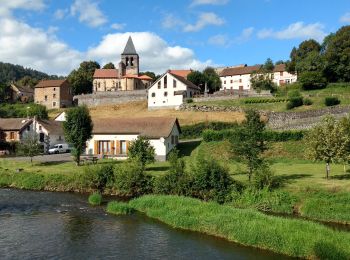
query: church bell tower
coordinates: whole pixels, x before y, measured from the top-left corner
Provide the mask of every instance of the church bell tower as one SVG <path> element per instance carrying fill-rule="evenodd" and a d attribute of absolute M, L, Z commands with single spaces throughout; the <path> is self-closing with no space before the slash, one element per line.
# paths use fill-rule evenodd
<path fill-rule="evenodd" d="M 139 75 L 139 56 L 137 53 L 131 37 L 130 35 L 124 50 L 121 55 L 121 63 L 123 63 L 125 70 L 125 74 L 128 75 Z"/>

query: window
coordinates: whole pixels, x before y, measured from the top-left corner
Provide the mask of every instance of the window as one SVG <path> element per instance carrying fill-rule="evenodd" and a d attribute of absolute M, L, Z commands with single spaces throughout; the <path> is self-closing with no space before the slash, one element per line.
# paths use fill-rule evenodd
<path fill-rule="evenodd" d="M 225 79 L 224 84 L 226 84 L 226 80 Z"/>
<path fill-rule="evenodd" d="M 242 81 L 242 79 L 239 79 L 239 83 L 243 82 Z"/>
<path fill-rule="evenodd" d="M 61 141 L 62 139 L 60 135 L 58 138 L 58 141 Z"/>
<path fill-rule="evenodd" d="M 45 97 L 45 101 L 47 101 L 47 95 L 45 95 L 44 99 Z"/>
<path fill-rule="evenodd" d="M 131 57 L 130 60 L 130 66 L 133 66 L 133 57 Z"/>
<path fill-rule="evenodd" d="M 175 139 L 173 135 L 171 137 L 171 144 L 174 145 L 175 141 Z"/>
<path fill-rule="evenodd" d="M 178 142 L 178 136 L 175 136 L 175 143 L 177 146 Z"/>
<path fill-rule="evenodd" d="M 122 140 L 124 141 L 120 141 L 120 154 L 124 154 L 123 155 L 127 154 L 126 141 Z"/>
<path fill-rule="evenodd" d="M 280 76 L 283 76 L 283 71 L 281 71 L 280 74 Z"/>
<path fill-rule="evenodd" d="M 230 83 L 233 83 L 233 80 L 230 80 Z"/>
<path fill-rule="evenodd" d="M 99 154 L 109 154 L 111 150 L 110 141 L 99 141 Z"/>
<path fill-rule="evenodd" d="M 163 85 L 164 83 L 164 88 L 167 88 L 167 76 L 164 76 L 163 82 L 164 80 Z"/>
<path fill-rule="evenodd" d="M 53 88 L 53 91 L 57 90 L 55 89 L 57 88 Z"/>
<path fill-rule="evenodd" d="M 39 136 L 39 140 L 40 142 L 44 142 L 44 137 L 45 137 L 44 133 L 40 133 Z"/>
<path fill-rule="evenodd" d="M 53 98 L 56 98 L 56 94 L 53 94 Z"/>
<path fill-rule="evenodd" d="M 15 133 L 14 132 L 10 132 L 10 139 L 13 140 L 15 139 Z"/>
<path fill-rule="evenodd" d="M 27 131 L 30 131 L 30 126 L 27 126 L 26 130 L 27 128 Z"/>
<path fill-rule="evenodd" d="M 176 88 L 177 86 L 177 81 L 175 80 L 173 80 L 173 88 Z"/>
<path fill-rule="evenodd" d="M 161 89 L 161 81 L 158 81 L 158 89 Z"/>
<path fill-rule="evenodd" d="M 152 96 L 153 97 L 157 96 L 156 95 L 153 91 Z"/>
<path fill-rule="evenodd" d="M 56 106 L 56 102 L 53 102 L 52 105 L 54 108 Z"/>
<path fill-rule="evenodd" d="M 39 126 L 39 130 L 41 131 L 42 130 L 42 126 L 40 124 Z"/>
<path fill-rule="evenodd" d="M 168 93 L 169 92 L 164 92 L 164 97 L 167 97 Z"/>

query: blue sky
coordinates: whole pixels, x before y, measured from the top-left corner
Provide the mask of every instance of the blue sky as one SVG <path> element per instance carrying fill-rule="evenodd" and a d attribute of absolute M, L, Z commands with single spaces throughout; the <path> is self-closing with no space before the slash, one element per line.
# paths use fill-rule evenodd
<path fill-rule="evenodd" d="M 306 39 L 314 38 L 320 41 L 330 32 L 334 32 L 342 26 L 350 24 L 350 0 L 303 0 L 286 1 L 278 0 L 176 0 L 170 1 L 158 0 L 152 1 L 140 0 L 128 1 L 96 0 L 11 0 L 0 0 L 0 21 L 4 29 L 0 33 L 0 61 L 10 62 L 56 74 L 65 75 L 83 60 L 97 60 L 102 65 L 110 61 L 117 63 L 128 36 L 132 35 L 141 59 L 141 70 L 150 70 L 160 73 L 169 68 L 184 68 L 201 69 L 207 66 L 226 66 L 245 63 L 250 64 L 262 63 L 269 57 L 275 61 L 288 59 L 291 48 Z"/>

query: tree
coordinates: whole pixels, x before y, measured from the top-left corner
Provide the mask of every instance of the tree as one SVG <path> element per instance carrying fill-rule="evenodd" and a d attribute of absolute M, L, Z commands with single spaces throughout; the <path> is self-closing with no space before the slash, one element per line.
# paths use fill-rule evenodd
<path fill-rule="evenodd" d="M 64 133 L 66 141 L 71 144 L 74 148 L 72 153 L 78 166 L 80 163 L 80 156 L 84 149 L 86 145 L 86 141 L 90 139 L 92 135 L 93 124 L 90 116 L 88 108 L 85 106 L 81 106 L 73 108 L 68 110 L 66 116 L 66 120 L 63 124 Z"/>
<path fill-rule="evenodd" d="M 30 157 L 30 161 L 32 166 L 33 164 L 33 157 L 42 153 L 43 151 L 43 147 L 39 144 L 38 139 L 39 141 L 38 135 L 34 132 L 27 132 L 23 137 L 17 148 L 17 150 L 18 154 Z"/>
<path fill-rule="evenodd" d="M 265 126 L 265 122 L 262 121 L 258 112 L 254 110 L 247 110 L 246 113 L 246 120 L 242 124 L 240 131 L 237 131 L 237 135 L 231 138 L 231 142 L 232 148 L 233 153 L 246 162 L 248 169 L 249 182 L 254 172 L 259 166 L 262 162 L 261 154 L 266 150 L 266 144 L 264 136 Z"/>
<path fill-rule="evenodd" d="M 269 58 L 265 61 L 265 62 L 263 66 L 264 71 L 267 72 L 273 72 L 275 66 L 274 65 L 273 61 Z"/>
<path fill-rule="evenodd" d="M 258 93 L 262 91 L 263 90 L 270 90 L 268 91 L 273 92 L 275 91 L 277 87 L 271 78 L 271 74 L 267 72 L 263 71 L 259 71 L 251 74 L 251 84 L 252 88 L 258 92 Z"/>
<path fill-rule="evenodd" d="M 307 153 L 308 157 L 314 160 L 318 161 L 322 161 L 326 162 L 326 178 L 329 179 L 330 169 L 330 163 L 333 163 L 349 159 L 349 150 L 350 144 L 349 129 L 349 125 L 346 120 L 342 120 L 337 122 L 334 117 L 330 116 L 326 116 L 319 124 L 309 131 L 306 137 L 307 149 Z"/>
<path fill-rule="evenodd" d="M 147 72 L 141 72 L 140 75 L 146 75 L 152 78 L 153 81 L 155 81 L 161 76 L 159 75 L 154 74 L 156 73 L 149 71 L 145 71 Z"/>
<path fill-rule="evenodd" d="M 220 90 L 221 86 L 221 81 L 219 76 L 216 72 L 214 68 L 210 67 L 207 67 L 203 72 L 204 77 L 208 87 L 209 92 L 212 93 L 216 91 Z"/>
<path fill-rule="evenodd" d="M 140 161 L 143 167 L 147 164 L 155 162 L 155 150 L 154 148 L 146 138 L 142 136 L 138 136 L 138 137 L 135 141 L 131 142 L 131 143 L 128 149 L 128 157 L 131 159 L 135 159 Z"/>
<path fill-rule="evenodd" d="M 322 72 L 316 71 L 305 71 L 300 74 L 298 79 L 301 84 L 303 89 L 305 90 L 309 90 L 320 89 L 325 88 L 327 84 L 327 79 L 323 76 Z"/>
<path fill-rule="evenodd" d="M 108 63 L 103 66 L 103 69 L 115 69 L 115 65 L 111 62 Z"/>
<path fill-rule="evenodd" d="M 205 88 L 205 86 L 206 78 L 204 74 L 199 71 L 193 71 L 187 75 L 187 80 L 191 81 L 194 85 L 199 86 L 201 88 L 201 92 L 204 92 Z"/>
<path fill-rule="evenodd" d="M 97 62 L 93 61 L 85 61 L 80 64 L 80 65 L 78 69 L 74 70 L 69 74 L 68 79 L 69 82 L 72 88 L 73 92 L 74 95 L 90 93 L 92 92 L 93 75 L 95 70 L 100 68 L 100 66 Z"/>

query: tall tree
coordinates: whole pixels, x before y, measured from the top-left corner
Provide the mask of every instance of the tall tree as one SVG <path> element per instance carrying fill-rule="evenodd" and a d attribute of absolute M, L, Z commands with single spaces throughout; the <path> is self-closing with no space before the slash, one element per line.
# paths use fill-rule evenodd
<path fill-rule="evenodd" d="M 232 150 L 234 154 L 246 162 L 248 170 L 249 182 L 255 170 L 259 168 L 259 166 L 262 162 L 261 154 L 267 149 L 265 140 L 264 136 L 265 126 L 265 122 L 262 121 L 258 112 L 254 110 L 247 110 L 246 113 L 246 120 L 242 124 L 242 128 L 237 133 L 231 140 Z"/>
<path fill-rule="evenodd" d="M 85 106 L 81 106 L 73 108 L 68 110 L 66 116 L 66 120 L 63 124 L 63 127 L 66 141 L 74 147 L 73 151 L 73 155 L 78 166 L 80 163 L 80 156 L 84 149 L 86 145 L 86 141 L 90 139 L 92 135 L 93 124 L 89 112 L 88 108 Z"/>
<path fill-rule="evenodd" d="M 326 163 L 326 178 L 329 179 L 330 169 L 330 163 L 333 163 L 346 160 L 344 159 L 349 157 L 350 138 L 349 135 L 349 124 L 346 120 L 342 120 L 337 122 L 334 117 L 330 116 L 326 116 L 320 123 L 311 130 L 309 132 L 306 137 L 306 142 L 308 147 L 307 152 L 308 157 L 314 160 L 318 161 L 322 161 Z"/>
<path fill-rule="evenodd" d="M 115 69 L 115 65 L 111 62 L 108 63 L 103 66 L 103 69 Z"/>
<path fill-rule="evenodd" d="M 269 72 L 273 72 L 274 68 L 275 67 L 273 62 L 272 59 L 268 58 L 265 62 L 263 66 L 264 71 Z"/>
<path fill-rule="evenodd" d="M 71 85 L 73 92 L 74 95 L 89 93 L 93 92 L 92 91 L 93 76 L 95 69 L 100 69 L 100 65 L 97 62 L 93 61 L 85 61 L 80 64 L 80 65 L 78 69 L 74 70 L 69 74 L 68 79 L 68 80 Z"/>
<path fill-rule="evenodd" d="M 29 157 L 30 157 L 31 166 L 32 164 L 33 166 L 33 157 L 42 153 L 43 151 L 43 147 L 39 144 L 38 140 L 39 141 L 38 135 L 34 132 L 27 132 L 23 137 L 17 148 L 17 152 L 19 155 L 23 155 Z"/>
<path fill-rule="evenodd" d="M 203 71 L 203 75 L 205 76 L 209 91 L 212 93 L 216 91 L 220 90 L 221 86 L 221 81 L 219 76 L 216 72 L 214 68 L 210 67 L 208 67 Z"/>
<path fill-rule="evenodd" d="M 160 76 L 161 75 L 156 75 L 155 73 L 150 71 L 145 71 L 147 72 L 140 72 L 140 75 L 146 75 L 152 78 L 153 81 L 157 80 Z"/>
<path fill-rule="evenodd" d="M 202 92 L 204 92 L 205 85 L 206 79 L 205 75 L 202 72 L 198 71 L 192 71 L 192 72 L 188 74 L 187 79 L 197 86 L 199 86 L 200 87 Z"/>

